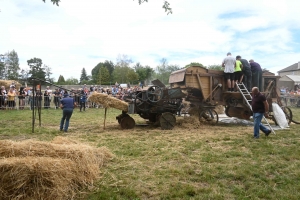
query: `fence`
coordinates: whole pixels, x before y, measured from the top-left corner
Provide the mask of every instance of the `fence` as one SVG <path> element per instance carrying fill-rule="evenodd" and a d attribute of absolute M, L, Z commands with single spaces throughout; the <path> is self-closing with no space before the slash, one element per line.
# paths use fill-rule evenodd
<path fill-rule="evenodd" d="M 20 98 L 16 96 L 11 98 L 12 99 L 8 99 L 8 97 L 2 96 L 0 96 L 0 109 L 3 110 L 19 110 L 30 109 L 30 110 L 34 108 L 40 107 L 44 109 L 58 109 L 60 105 L 60 103 L 61 97 L 49 96 L 36 96 L 38 97 L 27 96 L 23 98 Z M 86 109 L 87 108 L 102 108 L 102 106 L 87 101 L 85 104 Z M 77 105 L 80 105 L 80 96 L 74 96 L 75 102 L 76 100 Z"/>

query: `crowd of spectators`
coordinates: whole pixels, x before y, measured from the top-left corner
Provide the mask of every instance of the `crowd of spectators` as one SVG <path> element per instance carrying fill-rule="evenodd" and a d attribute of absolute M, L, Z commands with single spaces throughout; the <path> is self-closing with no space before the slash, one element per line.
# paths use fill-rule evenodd
<path fill-rule="evenodd" d="M 295 106 L 300 107 L 300 85 L 295 85 L 293 89 L 290 89 L 286 87 L 282 86 L 280 90 L 281 100 L 285 103 L 286 107 L 287 105 L 291 106 Z"/>
<path fill-rule="evenodd" d="M 102 87 L 102 86 L 93 85 L 87 86 L 85 83 L 83 86 L 79 86 L 77 89 L 73 88 L 70 90 L 66 90 L 61 87 L 56 87 L 53 91 L 48 85 L 44 91 L 37 89 L 33 97 L 32 87 L 21 87 L 17 89 L 13 82 L 8 89 L 1 85 L 0 104 L 0 109 L 17 109 L 22 110 L 26 107 L 32 109 L 35 105 L 35 107 L 39 106 L 45 109 L 53 108 L 58 109 L 60 104 L 60 100 L 62 99 L 65 92 L 68 92 L 70 97 L 73 97 L 78 106 L 80 104 L 80 112 L 81 110 L 85 111 L 85 108 L 98 108 L 102 105 L 96 105 L 88 101 L 88 97 L 95 92 L 107 94 L 119 99 L 124 100 L 127 96 L 131 96 L 132 93 L 136 91 L 141 90 L 141 88 L 137 86 L 131 87 L 122 87 L 117 83 L 111 87 L 107 86 Z"/>

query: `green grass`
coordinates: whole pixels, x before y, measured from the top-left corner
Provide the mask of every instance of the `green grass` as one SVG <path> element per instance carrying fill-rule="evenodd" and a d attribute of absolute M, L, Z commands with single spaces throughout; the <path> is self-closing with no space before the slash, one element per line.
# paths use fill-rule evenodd
<path fill-rule="evenodd" d="M 211 126 L 203 124 L 196 126 L 187 119 L 177 118 L 178 124 L 172 131 L 168 130 L 164 131 L 154 126 L 138 126 L 132 130 L 121 130 L 115 118 L 121 112 L 114 109 L 108 109 L 106 129 L 103 129 L 103 123 L 104 109 L 89 109 L 85 112 L 74 111 L 71 121 L 68 135 L 58 131 L 61 114 L 61 110 L 43 110 L 41 117 L 41 127 L 38 126 L 38 117 L 36 121 L 35 133 L 32 133 L 31 123 L 32 117 L 31 111 L 27 110 L 20 111 L 16 110 L 0 112 L 0 139 L 22 140 L 32 138 L 43 140 L 50 140 L 59 135 L 79 140 L 94 146 L 106 146 L 117 156 L 100 170 L 102 177 L 96 184 L 95 190 L 87 194 L 81 194 L 77 198 L 84 199 L 210 199 L 300 199 L 300 149 L 299 125 L 292 125 L 289 130 L 276 131 L 276 135 L 272 134 L 267 138 L 262 134 L 259 140 L 252 139 L 253 128 L 248 126 L 234 125 L 223 125 Z M 293 108 L 294 119 L 300 119 L 300 108 Z M 138 116 L 132 115 L 138 124 L 143 124 L 144 120 Z"/>

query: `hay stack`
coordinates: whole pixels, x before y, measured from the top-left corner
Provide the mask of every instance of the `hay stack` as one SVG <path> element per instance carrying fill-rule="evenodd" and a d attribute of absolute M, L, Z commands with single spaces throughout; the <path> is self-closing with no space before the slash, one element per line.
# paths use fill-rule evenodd
<path fill-rule="evenodd" d="M 4 199 L 63 199 L 70 198 L 81 189 L 88 186 L 92 186 L 95 180 L 99 178 L 99 168 L 114 156 L 105 148 L 94 148 L 90 146 L 78 143 L 74 141 L 68 141 L 62 137 L 57 137 L 52 143 L 48 142 L 36 141 L 31 140 L 20 142 L 15 142 L 7 140 L 0 141 L 0 172 L 0 197 Z"/>
<path fill-rule="evenodd" d="M 116 98 L 108 95 L 106 94 L 94 92 L 88 99 L 88 100 L 97 104 L 101 104 L 104 108 L 110 108 L 110 107 L 118 109 L 124 111 L 128 112 L 128 103 L 127 103 Z"/>
<path fill-rule="evenodd" d="M 0 195 L 1 199 L 63 199 L 65 198 L 72 199 L 79 189 L 79 185 L 71 183 L 76 180 L 76 164 L 68 159 L 56 159 L 44 157 L 25 157 L 23 158 L 12 158 L 2 159 L 0 165 L 1 174 L 0 179 L 1 184 Z"/>
<path fill-rule="evenodd" d="M 0 87 L 3 86 L 7 89 L 9 89 L 11 84 L 13 83 L 11 82 L 14 82 L 16 87 L 16 88 L 20 88 L 21 84 L 19 82 L 12 80 L 0 80 Z"/>

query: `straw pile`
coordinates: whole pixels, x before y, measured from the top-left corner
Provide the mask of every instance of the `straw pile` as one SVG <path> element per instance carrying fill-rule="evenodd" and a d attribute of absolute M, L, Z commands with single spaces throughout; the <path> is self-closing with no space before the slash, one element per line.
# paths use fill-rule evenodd
<path fill-rule="evenodd" d="M 19 82 L 12 80 L 0 80 L 0 87 L 3 86 L 7 89 L 11 87 L 9 86 L 13 83 L 11 82 L 14 82 L 16 87 L 19 88 L 20 88 L 21 84 Z"/>
<path fill-rule="evenodd" d="M 124 111 L 128 112 L 128 103 L 127 103 L 116 98 L 112 96 L 106 95 L 108 94 L 94 92 L 88 99 L 88 100 L 97 104 L 101 104 L 104 108 L 115 108 Z"/>
<path fill-rule="evenodd" d="M 0 141 L 0 199 L 72 199 L 76 193 L 85 188 L 93 186 L 94 181 L 99 178 L 99 168 L 114 156 L 105 147 L 97 148 L 67 140 L 62 137 L 58 137 L 52 142 L 35 141 L 31 140 L 20 142 L 15 142 L 7 140 Z"/>

